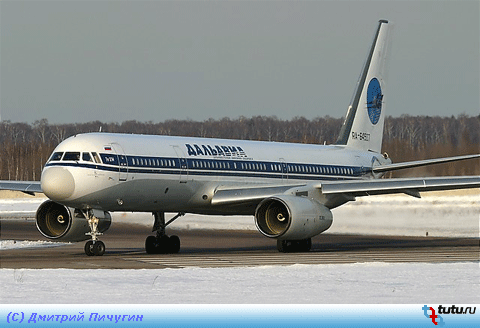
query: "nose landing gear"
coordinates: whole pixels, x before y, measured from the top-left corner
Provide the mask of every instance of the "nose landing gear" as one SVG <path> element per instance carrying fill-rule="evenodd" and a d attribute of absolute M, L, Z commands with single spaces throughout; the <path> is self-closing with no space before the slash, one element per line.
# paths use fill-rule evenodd
<path fill-rule="evenodd" d="M 84 249 L 87 256 L 102 256 L 105 252 L 105 244 L 97 239 L 97 236 L 104 234 L 98 231 L 98 226 L 99 218 L 95 217 L 92 210 L 88 210 L 83 213 L 89 225 L 91 232 L 85 234 L 89 235 L 93 238 L 86 242 Z"/>
<path fill-rule="evenodd" d="M 166 226 L 185 214 L 184 212 L 179 213 L 174 217 L 167 222 L 165 222 L 165 212 L 154 212 L 154 223 L 153 227 L 152 232 L 156 232 L 156 236 L 150 236 L 146 238 L 145 245 L 145 249 L 148 254 L 161 254 L 178 253 L 180 249 L 180 241 L 179 237 L 175 235 L 167 236 L 165 230 Z"/>

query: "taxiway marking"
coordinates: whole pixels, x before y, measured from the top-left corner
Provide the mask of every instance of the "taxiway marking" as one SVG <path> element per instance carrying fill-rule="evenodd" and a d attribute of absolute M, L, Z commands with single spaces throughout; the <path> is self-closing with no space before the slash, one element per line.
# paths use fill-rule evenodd
<path fill-rule="evenodd" d="M 280 253 L 257 253 L 207 254 L 185 254 L 142 256 L 136 257 L 127 257 L 123 260 L 132 261 L 137 261 L 162 266 L 178 268 L 187 267 L 221 267 L 254 266 L 288 265 L 301 264 L 340 264 L 364 262 L 436 262 L 469 261 L 479 261 L 479 252 L 473 252 L 471 247 L 457 247 L 453 249 L 405 250 L 404 249 L 384 251 L 377 250 L 373 251 L 334 252 L 322 253 L 324 252 L 292 253 L 288 254 Z"/>

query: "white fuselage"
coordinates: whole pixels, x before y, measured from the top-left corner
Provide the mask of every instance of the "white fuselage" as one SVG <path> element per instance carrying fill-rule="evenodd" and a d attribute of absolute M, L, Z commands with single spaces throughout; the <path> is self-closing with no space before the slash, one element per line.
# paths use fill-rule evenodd
<path fill-rule="evenodd" d="M 235 187 L 254 185 L 296 184 L 314 181 L 372 178 L 371 167 L 377 162 L 383 162 L 381 154 L 355 150 L 342 146 L 331 146 L 202 138 L 96 133 L 73 136 L 59 144 L 42 172 L 42 189 L 49 198 L 64 205 L 77 208 L 95 208 L 107 211 L 178 212 L 232 214 L 253 214 L 249 208 L 243 213 L 232 213 L 231 209 L 212 206 L 210 202 L 218 188 Z"/>

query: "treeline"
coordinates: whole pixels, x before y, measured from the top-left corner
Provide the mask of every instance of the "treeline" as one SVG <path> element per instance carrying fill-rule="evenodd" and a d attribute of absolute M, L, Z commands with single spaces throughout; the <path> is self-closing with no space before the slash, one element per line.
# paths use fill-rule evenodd
<path fill-rule="evenodd" d="M 120 123 L 105 123 L 97 121 L 77 124 L 49 124 L 47 120 L 41 120 L 30 124 L 5 121 L 0 123 L 0 141 L 2 146 L 0 152 L 0 180 L 39 180 L 42 168 L 48 158 L 58 143 L 72 135 L 89 132 L 107 132 L 186 136 L 302 143 L 331 144 L 336 141 L 343 119 L 326 117 L 309 120 L 302 117 L 296 117 L 290 120 L 282 120 L 275 117 L 256 116 L 251 118 L 241 117 L 234 119 L 225 118 L 200 122 L 188 120 L 169 120 L 159 123 L 131 121 Z M 480 153 L 480 115 L 475 117 L 463 115 L 448 117 L 406 116 L 386 118 L 382 150 L 388 153 L 394 162 Z M 416 175 L 480 175 L 480 160 L 470 160 L 465 162 L 438 165 L 410 170 L 395 172 L 395 176 Z"/>

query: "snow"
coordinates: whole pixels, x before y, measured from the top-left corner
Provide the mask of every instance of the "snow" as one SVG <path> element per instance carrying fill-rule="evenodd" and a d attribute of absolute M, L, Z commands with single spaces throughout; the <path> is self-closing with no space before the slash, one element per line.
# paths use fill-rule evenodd
<path fill-rule="evenodd" d="M 216 268 L 151 269 L 143 270 L 0 269 L 0 303 L 6 304 L 35 303 L 85 303 L 94 292 L 96 303 L 110 304 L 129 303 L 298 303 L 373 303 L 377 304 L 394 303 L 480 303 L 480 276 L 479 263 L 377 263 Z M 435 236 L 479 237 L 480 196 L 475 194 L 459 196 L 443 195 L 427 196 L 419 200 L 407 196 L 365 197 L 334 210 L 334 223 L 329 233 L 359 233 L 416 236 L 424 235 Z M 256 229 L 252 217 L 217 217 L 188 215 L 172 223 L 176 229 Z M 34 198 L 30 199 L 0 199 L 0 218 L 31 219 L 34 215 L 37 207 L 44 199 Z M 150 225 L 154 221 L 149 213 L 113 213 L 113 224 L 119 221 Z M 24 247 L 43 247 L 62 246 L 63 243 L 36 241 L 11 241 L 1 240 L 1 249 Z"/>
<path fill-rule="evenodd" d="M 173 304 L 180 303 L 224 304 L 243 303 L 281 303 L 372 303 L 377 304 L 398 303 L 437 304 L 480 303 L 480 272 L 478 263 L 444 263 L 432 264 L 410 263 L 393 264 L 381 263 L 361 263 L 356 264 L 274 266 L 223 268 L 201 268 L 130 270 L 87 270 L 53 269 L 34 270 L 26 269 L 0 269 L 0 284 L 2 288 L 0 295 L 0 303 L 16 304 L 21 303 L 85 303 L 95 292 L 95 302 L 100 304 L 165 303 Z"/>
<path fill-rule="evenodd" d="M 14 249 L 27 248 L 50 247 L 56 247 L 66 245 L 70 243 L 67 243 L 56 242 L 44 241 L 27 241 L 7 240 L 0 240 L 0 250 Z"/>

